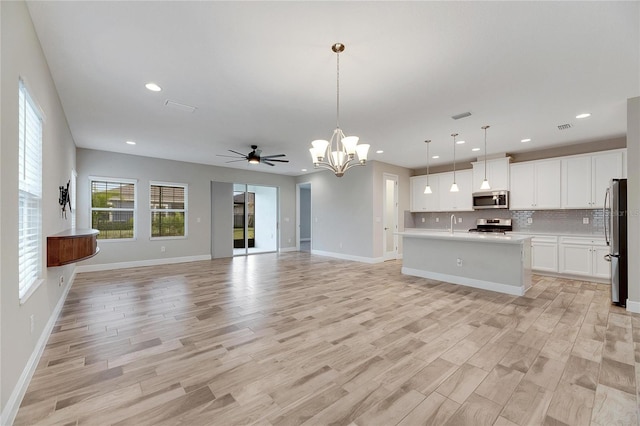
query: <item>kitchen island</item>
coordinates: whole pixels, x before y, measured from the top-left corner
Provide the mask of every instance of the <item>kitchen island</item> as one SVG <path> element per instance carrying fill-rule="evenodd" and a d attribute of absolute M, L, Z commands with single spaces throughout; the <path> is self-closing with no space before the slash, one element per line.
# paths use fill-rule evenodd
<path fill-rule="evenodd" d="M 522 235 L 507 235 L 501 234 L 435 231 L 412 229 L 396 234 L 403 237 L 403 274 L 415 276 L 520 296 L 531 286 L 531 237 Z"/>

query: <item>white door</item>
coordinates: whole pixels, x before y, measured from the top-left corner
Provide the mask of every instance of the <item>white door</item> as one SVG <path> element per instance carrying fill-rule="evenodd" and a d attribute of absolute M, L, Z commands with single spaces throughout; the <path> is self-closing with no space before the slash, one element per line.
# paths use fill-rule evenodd
<path fill-rule="evenodd" d="M 383 177 L 384 182 L 383 219 L 383 251 L 385 260 L 397 259 L 398 236 L 394 234 L 398 231 L 398 177 L 394 175 L 384 174 Z"/>

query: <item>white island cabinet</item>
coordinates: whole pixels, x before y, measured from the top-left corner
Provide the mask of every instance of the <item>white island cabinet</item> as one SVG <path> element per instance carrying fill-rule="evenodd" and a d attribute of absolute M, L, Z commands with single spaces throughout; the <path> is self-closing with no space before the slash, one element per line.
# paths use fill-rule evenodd
<path fill-rule="evenodd" d="M 415 276 L 520 296 L 531 286 L 531 237 L 526 236 L 485 234 L 462 232 L 453 233 L 438 231 L 407 230 L 396 234 L 403 237 L 403 274 Z"/>

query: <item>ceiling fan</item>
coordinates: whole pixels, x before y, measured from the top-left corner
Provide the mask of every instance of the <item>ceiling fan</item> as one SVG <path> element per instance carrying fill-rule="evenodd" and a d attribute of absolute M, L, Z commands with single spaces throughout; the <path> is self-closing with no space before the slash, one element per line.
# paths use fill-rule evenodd
<path fill-rule="evenodd" d="M 276 166 L 272 162 L 277 162 L 288 163 L 290 160 L 281 159 L 277 159 L 277 158 L 286 156 L 286 154 L 282 154 L 268 155 L 265 156 L 261 155 L 262 150 L 258 149 L 258 145 L 251 145 L 252 151 L 247 154 L 243 154 L 237 151 L 229 150 L 231 152 L 238 155 L 233 156 L 217 154 L 221 157 L 235 158 L 235 160 L 226 161 L 226 163 L 238 162 L 243 161 L 247 161 L 251 164 L 257 164 L 262 163 L 266 164 L 270 166 Z"/>

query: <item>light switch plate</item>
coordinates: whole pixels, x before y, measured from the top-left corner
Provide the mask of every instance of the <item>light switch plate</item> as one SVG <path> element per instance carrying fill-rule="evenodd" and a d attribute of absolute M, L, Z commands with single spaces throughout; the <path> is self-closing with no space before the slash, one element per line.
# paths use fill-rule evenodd
<path fill-rule="evenodd" d="M 583 222 L 581 223 L 585 224 L 589 224 L 589 219 L 588 217 L 584 217 L 583 220 Z"/>
<path fill-rule="evenodd" d="M 531 218 L 527 218 L 527 224 L 531 224 L 533 223 L 533 219 Z"/>
<path fill-rule="evenodd" d="M 439 221 L 439 217 L 436 217 L 436 223 L 440 222 Z"/>
<path fill-rule="evenodd" d="M 425 223 L 425 219 L 423 216 L 421 219 L 422 224 L 423 223 Z"/>

